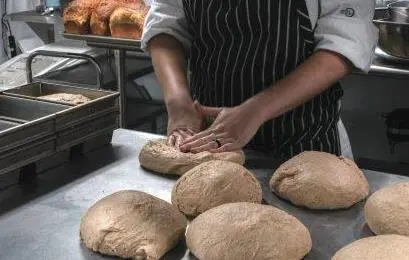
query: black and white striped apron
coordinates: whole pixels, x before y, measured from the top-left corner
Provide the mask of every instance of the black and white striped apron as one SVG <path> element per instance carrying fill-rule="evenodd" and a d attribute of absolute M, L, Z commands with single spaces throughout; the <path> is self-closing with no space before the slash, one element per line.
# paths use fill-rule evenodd
<path fill-rule="evenodd" d="M 189 25 L 189 30 L 193 38 L 189 57 L 190 83 L 193 96 L 203 104 L 210 106 L 225 106 L 230 107 L 238 105 L 281 79 L 294 70 L 312 54 L 314 47 L 314 33 L 309 16 L 305 0 L 183 0 L 185 14 Z M 264 124 L 249 144 L 252 148 L 276 152 L 276 155 L 285 159 L 305 150 L 313 150 L 324 151 L 340 155 L 340 146 L 337 125 L 339 116 L 338 101 L 342 95 L 342 89 L 338 83 L 320 95 L 301 106 L 279 117 Z"/>

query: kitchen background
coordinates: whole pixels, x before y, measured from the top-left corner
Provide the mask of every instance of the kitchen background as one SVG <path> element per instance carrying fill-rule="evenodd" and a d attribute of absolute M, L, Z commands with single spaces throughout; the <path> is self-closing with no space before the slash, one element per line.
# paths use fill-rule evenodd
<path fill-rule="evenodd" d="M 409 113 L 403 113 L 397 116 L 404 121 L 401 125 L 407 124 L 406 135 L 401 135 L 399 141 L 388 135 L 385 116 L 396 109 L 409 109 L 409 78 L 383 77 L 370 75 L 352 74 L 341 81 L 345 91 L 342 117 L 350 137 L 355 158 L 360 166 L 364 168 L 404 174 L 409 174 Z M 40 4 L 40 0 L 26 0 L 10 1 L 1 0 L 0 11 L 3 15 L 3 22 L 1 27 L 3 39 L 0 43 L 0 51 L 4 48 L 6 52 L 0 52 L 0 87 L 7 87 L 11 82 L 10 75 L 18 75 L 11 68 L 15 69 L 23 63 L 19 63 L 27 52 L 43 46 L 51 41 L 55 41 L 51 48 L 93 53 L 97 56 L 102 55 L 112 55 L 104 50 L 95 50 L 80 42 L 75 42 L 63 39 L 61 23 L 50 24 L 28 23 L 17 17 L 10 19 L 9 26 L 6 20 L 14 17 L 8 15 L 34 9 Z M 127 89 L 129 104 L 127 116 L 131 122 L 129 128 L 163 134 L 166 128 L 166 113 L 162 101 L 160 90 L 149 61 L 138 59 L 138 55 L 130 54 L 127 63 L 128 72 Z M 65 62 L 62 75 L 80 80 L 79 72 L 87 70 L 86 65 L 77 63 L 76 72 L 71 72 Z M 4 47 L 9 45 L 9 35 L 14 35 L 17 48 L 17 57 L 11 57 L 10 49 Z M 112 62 L 108 59 L 106 80 L 114 82 L 115 74 Z M 39 62 L 36 66 L 44 66 L 36 70 L 40 71 L 47 67 L 44 64 L 63 62 L 59 60 L 43 59 L 44 63 Z M 376 0 L 377 7 L 384 6 L 391 1 L 382 1 Z M 13 84 L 21 83 L 23 72 L 16 80 Z M 59 21 L 58 16 L 55 21 Z"/>

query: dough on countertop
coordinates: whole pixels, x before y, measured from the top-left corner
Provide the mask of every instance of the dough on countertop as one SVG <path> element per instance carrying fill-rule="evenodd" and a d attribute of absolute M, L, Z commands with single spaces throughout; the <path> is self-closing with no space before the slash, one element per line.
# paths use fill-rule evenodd
<path fill-rule="evenodd" d="M 289 260 L 299 260 L 309 253 L 312 247 L 312 243 L 309 231 L 299 220 L 285 212 L 274 207 L 265 205 L 242 202 L 225 204 L 206 211 L 193 220 L 189 226 L 186 233 L 186 239 L 187 245 L 191 252 L 200 260 L 219 260 L 223 259 L 230 260 L 262 260 L 266 259 Z"/>
<path fill-rule="evenodd" d="M 210 209 L 223 204 L 235 202 L 246 202 L 261 203 L 262 199 L 262 192 L 261 185 L 252 173 L 241 165 L 227 161 L 213 160 L 199 165 L 185 173 L 177 182 L 174 187 L 172 193 L 172 204 L 178 207 L 179 210 L 188 216 L 196 216 Z"/>
<path fill-rule="evenodd" d="M 313 209 L 334 209 L 347 208 L 364 199 L 369 195 L 369 185 L 363 173 L 352 160 L 342 157 L 338 157 L 329 153 L 309 151 L 297 155 L 281 165 L 275 172 L 270 181 L 270 186 L 272 191 L 279 196 L 290 201 L 295 205 L 302 206 Z"/>
<path fill-rule="evenodd" d="M 83 95 L 79 94 L 59 93 L 54 93 L 56 94 L 51 94 L 37 97 L 40 99 L 57 102 L 62 102 L 67 103 L 73 105 L 79 105 L 90 101 L 92 100 L 87 97 L 86 97 Z"/>
<path fill-rule="evenodd" d="M 404 236 L 396 235 L 381 235 L 379 236 L 369 237 L 358 240 L 346 246 L 340 250 L 333 256 L 332 260 L 409 260 L 409 238 Z"/>
<path fill-rule="evenodd" d="M 365 218 L 368 225 L 373 232 L 379 235 L 382 234 L 396 234 L 409 236 L 409 183 L 402 183 L 398 184 L 395 184 L 379 190 L 370 196 L 365 205 L 364 212 Z"/>
<path fill-rule="evenodd" d="M 245 157 L 243 151 L 219 153 L 202 152 L 197 154 L 180 152 L 174 148 L 167 145 L 165 139 L 151 140 L 143 147 L 139 155 L 140 164 L 145 168 L 152 171 L 164 174 L 182 175 L 189 170 L 202 163 L 213 160 L 222 160 L 234 162 L 243 165 L 245 161 Z"/>
<path fill-rule="evenodd" d="M 112 194 L 96 202 L 86 213 L 81 220 L 80 231 L 80 237 L 85 246 L 93 251 L 108 255 L 141 260 L 157 260 L 176 245 L 184 235 L 187 224 L 187 221 L 184 215 L 178 211 L 176 207 L 165 201 L 143 192 L 128 190 L 124 190 Z"/>

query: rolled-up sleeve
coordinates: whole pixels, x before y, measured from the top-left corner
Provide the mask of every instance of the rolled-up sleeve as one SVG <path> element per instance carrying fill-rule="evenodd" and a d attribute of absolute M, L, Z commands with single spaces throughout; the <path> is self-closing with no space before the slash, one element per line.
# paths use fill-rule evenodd
<path fill-rule="evenodd" d="M 188 27 L 185 16 L 181 0 L 153 0 L 150 5 L 150 9 L 147 16 L 145 20 L 144 28 L 142 38 L 141 46 L 144 51 L 146 51 L 150 40 L 154 37 L 159 34 L 167 34 L 172 36 L 180 42 L 186 50 L 190 48 L 191 36 L 188 31 Z"/>
<path fill-rule="evenodd" d="M 374 55 L 374 51 L 377 44 L 378 36 L 378 31 L 372 23 L 375 5 L 375 1 L 371 0 L 321 0 L 321 13 L 318 19 L 315 30 L 316 50 L 329 50 L 338 53 L 346 58 L 358 69 L 368 73 Z"/>

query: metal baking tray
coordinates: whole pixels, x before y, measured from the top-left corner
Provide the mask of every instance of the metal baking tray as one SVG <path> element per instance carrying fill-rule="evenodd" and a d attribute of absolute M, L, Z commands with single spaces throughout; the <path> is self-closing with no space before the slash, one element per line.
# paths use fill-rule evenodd
<path fill-rule="evenodd" d="M 119 105 L 118 101 L 119 93 L 117 92 L 77 87 L 72 87 L 67 85 L 36 82 L 34 83 L 14 88 L 3 92 L 4 95 L 22 97 L 30 99 L 39 100 L 38 96 L 56 93 L 64 93 L 81 94 L 91 99 L 91 101 L 77 106 L 70 105 L 69 109 L 57 113 L 55 121 L 56 125 L 56 130 L 59 131 L 79 124 L 110 112 L 113 110 L 119 111 Z M 55 103 L 59 103 L 57 102 L 41 100 L 42 102 Z"/>
<path fill-rule="evenodd" d="M 119 49 L 142 52 L 141 47 L 141 41 L 139 40 L 128 39 L 111 37 L 111 36 L 84 35 L 64 33 L 63 36 L 68 39 L 78 40 L 82 40 L 86 42 L 90 46 L 102 48 L 115 49 Z"/>
<path fill-rule="evenodd" d="M 92 100 L 102 98 L 110 95 L 115 94 L 115 92 L 99 90 L 94 89 L 77 87 L 73 87 L 68 85 L 60 84 L 53 84 L 41 82 L 33 83 L 17 87 L 10 89 L 4 91 L 3 94 L 11 96 L 15 96 L 43 101 L 48 102 L 59 103 L 72 106 L 72 104 L 58 101 L 50 101 L 42 99 L 39 97 L 46 95 L 61 93 L 75 94 L 79 94 L 83 95 Z"/>
<path fill-rule="evenodd" d="M 20 147 L 11 150 L 5 151 L 0 153 L 0 174 L 3 174 L 12 171 L 46 157 L 51 155 L 55 153 L 56 138 L 55 137 L 48 137 L 42 138 Z"/>
<path fill-rule="evenodd" d="M 118 112 L 113 112 L 97 118 L 91 121 L 85 123 L 74 128 L 68 129 L 57 133 L 57 139 L 56 150 L 60 151 L 64 150 L 81 143 L 85 142 L 106 132 L 112 131 L 117 128 L 117 124 Z"/>
<path fill-rule="evenodd" d="M 54 134 L 55 127 L 54 122 L 57 113 L 72 108 L 65 105 L 45 102 L 2 95 L 0 95 L 0 123 L 4 129 L 0 131 L 0 153 L 33 141 L 46 136 Z"/>

